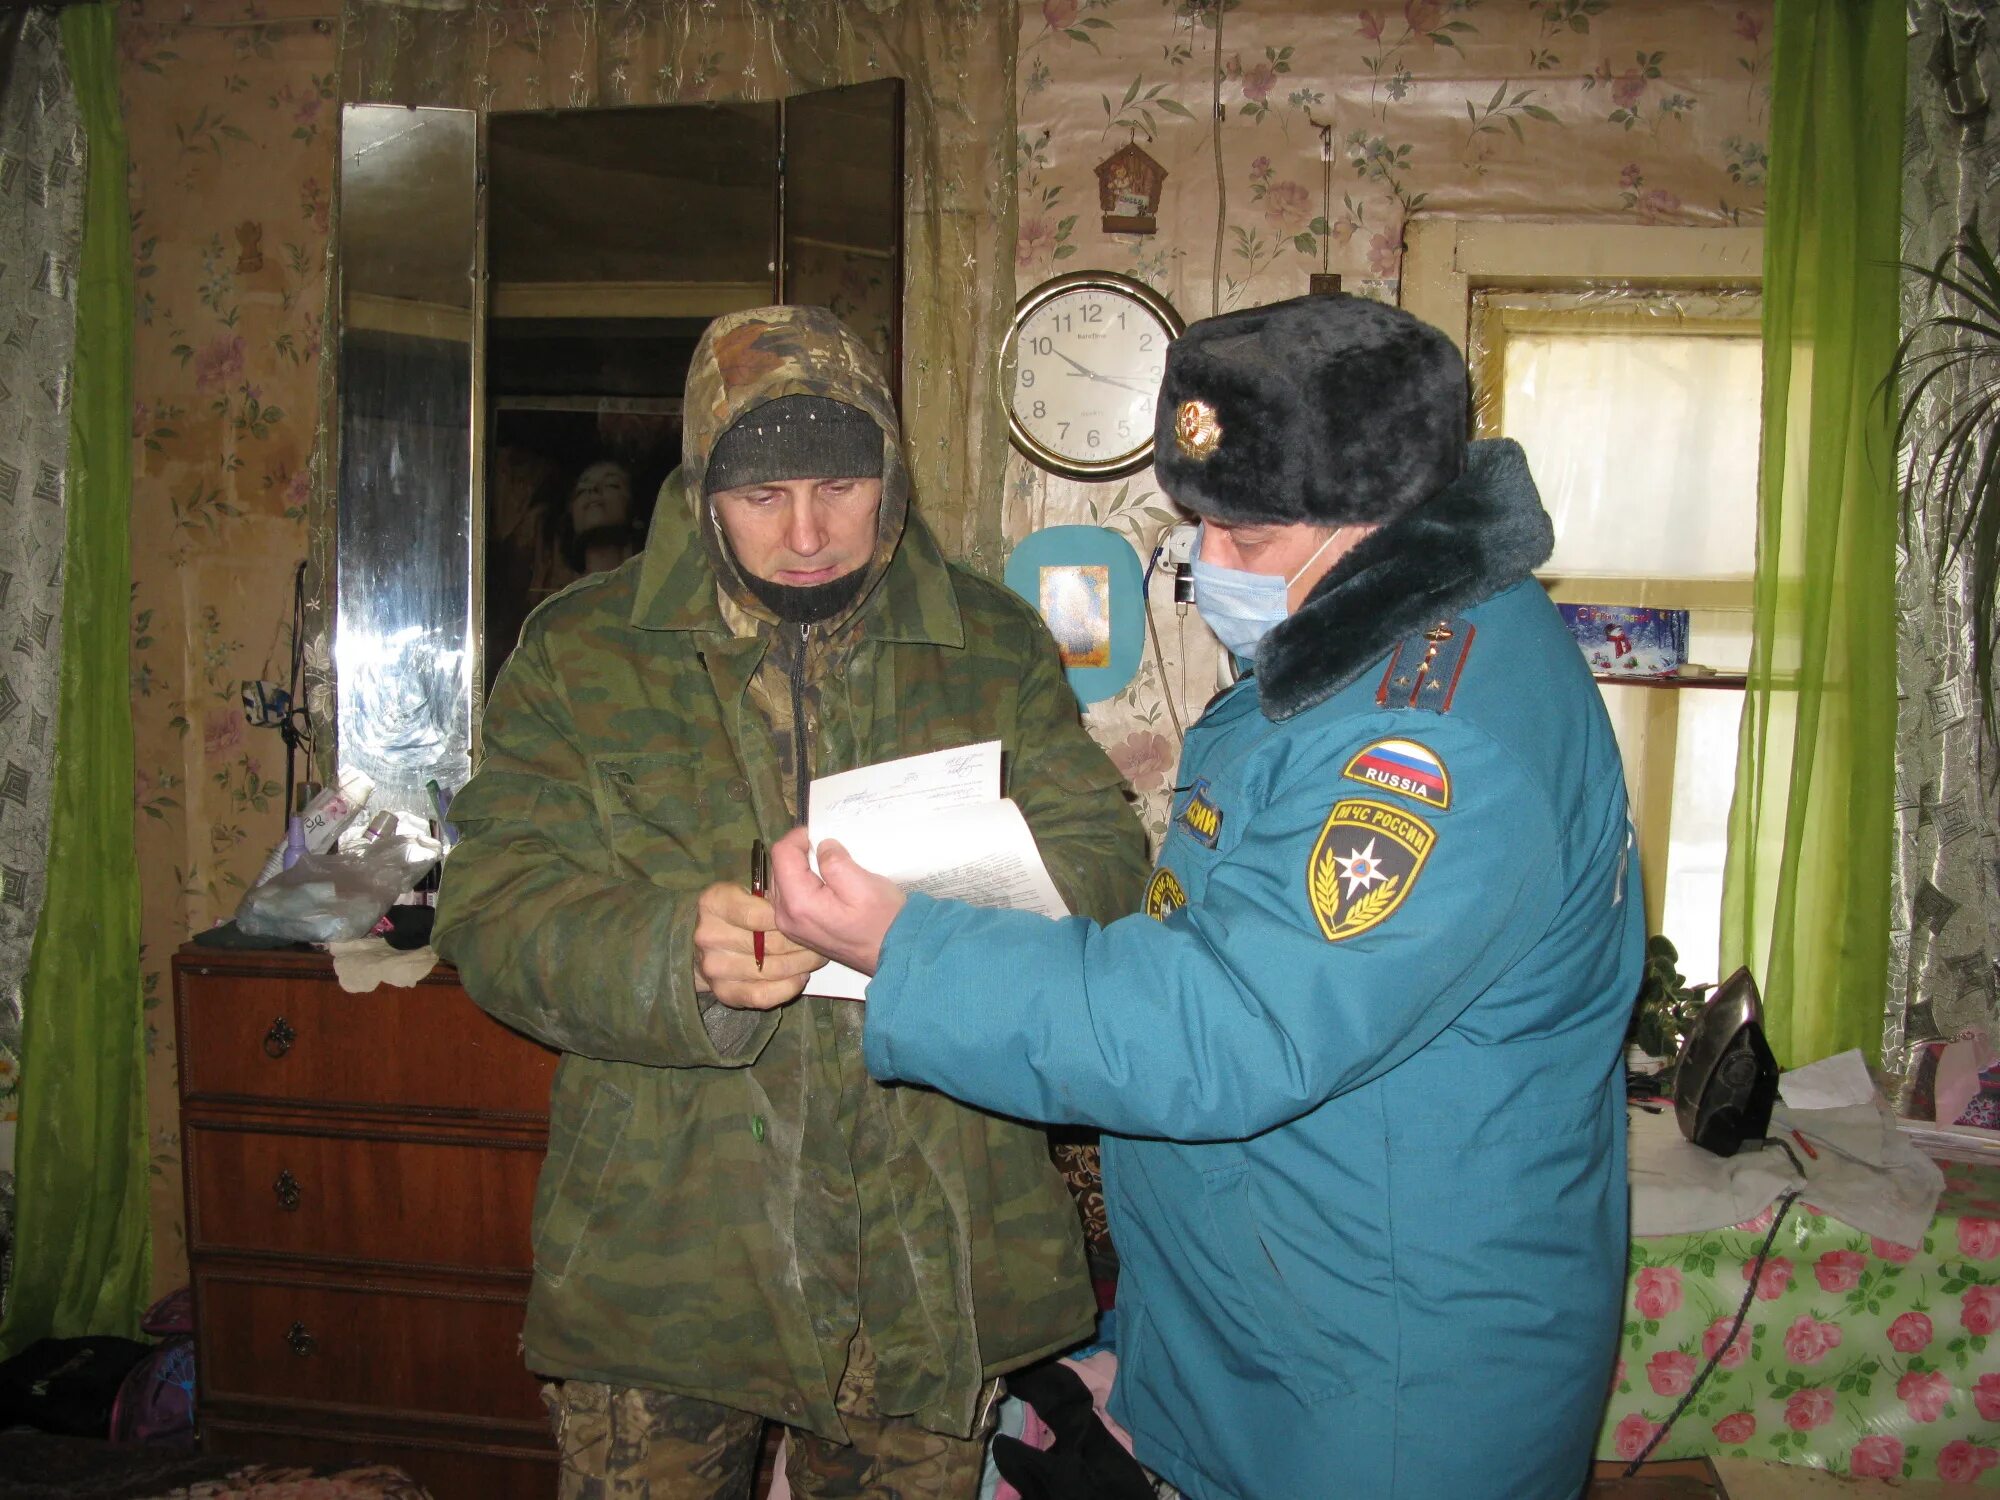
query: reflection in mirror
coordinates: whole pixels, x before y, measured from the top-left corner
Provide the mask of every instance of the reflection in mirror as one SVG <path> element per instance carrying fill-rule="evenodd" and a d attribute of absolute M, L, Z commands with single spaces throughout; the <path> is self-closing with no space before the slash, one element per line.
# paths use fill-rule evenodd
<path fill-rule="evenodd" d="M 476 128 L 470 111 L 355 105 L 343 108 L 340 173 L 341 346 L 338 379 L 340 421 L 335 658 L 340 769 L 363 772 L 376 783 L 374 806 L 421 813 L 427 806 L 426 781 L 456 788 L 469 776 L 472 702 L 472 336 L 475 316 Z"/>
<path fill-rule="evenodd" d="M 783 223 L 783 285 L 785 301 L 827 306 L 882 355 L 894 395 L 900 400 L 903 137 L 903 80 L 889 79 L 795 96 L 783 102 L 784 184 Z"/>
<path fill-rule="evenodd" d="M 492 288 L 483 364 L 488 434 L 481 655 L 489 688 L 533 606 L 582 575 L 612 565 L 640 544 L 661 482 L 679 458 L 681 392 L 694 343 L 710 318 L 779 300 L 829 305 L 883 354 L 894 384 L 899 373 L 902 209 L 902 83 L 890 80 L 801 95 L 773 104 L 730 103 L 490 116 L 488 123 L 487 262 Z M 619 514 L 580 531 L 581 488 L 603 487 Z"/>
<path fill-rule="evenodd" d="M 681 393 L 688 356 L 709 318 L 776 299 L 774 223 L 778 193 L 779 113 L 777 104 L 703 105 L 491 116 L 488 122 L 488 268 L 493 290 L 484 346 L 488 447 L 483 590 L 483 660 L 489 688 L 533 606 L 583 575 L 617 566 L 640 550 L 659 487 L 679 458 Z"/>
<path fill-rule="evenodd" d="M 343 111 L 337 667 L 340 764 L 376 779 L 383 805 L 421 811 L 428 778 L 454 789 L 469 775 L 475 673 L 489 686 L 536 601 L 640 548 L 660 484 L 679 457 L 681 396 L 692 347 L 713 316 L 779 300 L 828 304 L 899 369 L 903 206 L 901 80 L 888 80 L 759 104 L 733 103 L 488 115 L 483 123 L 486 176 L 478 189 L 479 136 L 470 112 L 357 105 Z M 489 291 L 474 295 L 482 258 Z"/>
<path fill-rule="evenodd" d="M 492 115 L 488 123 L 489 200 L 488 265 L 494 288 L 492 315 L 501 318 L 712 318 L 721 312 L 768 303 L 775 291 L 772 223 L 778 183 L 778 105 L 719 104 Z"/>
<path fill-rule="evenodd" d="M 619 566 L 642 549 L 658 489 L 681 456 L 681 399 L 620 395 L 586 396 L 507 393 L 491 396 L 484 584 L 487 685 L 516 640 L 528 613 L 540 602 L 582 576 Z"/>

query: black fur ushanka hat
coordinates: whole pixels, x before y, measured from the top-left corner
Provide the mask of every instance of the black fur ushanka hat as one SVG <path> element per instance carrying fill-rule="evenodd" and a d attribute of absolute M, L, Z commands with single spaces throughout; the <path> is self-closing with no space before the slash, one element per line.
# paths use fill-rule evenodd
<path fill-rule="evenodd" d="M 1169 349 L 1156 415 L 1154 462 L 1160 483 L 1174 500 L 1195 513 L 1229 523 L 1369 524 L 1390 521 L 1442 491 L 1460 475 L 1466 462 L 1467 393 L 1464 361 L 1446 333 L 1396 308 L 1353 295 L 1313 295 L 1196 321 Z"/>

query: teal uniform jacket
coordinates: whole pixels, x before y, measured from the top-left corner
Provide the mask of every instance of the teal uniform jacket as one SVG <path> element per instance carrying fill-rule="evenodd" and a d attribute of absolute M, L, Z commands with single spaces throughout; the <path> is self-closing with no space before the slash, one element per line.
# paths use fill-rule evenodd
<path fill-rule="evenodd" d="M 1627 1243 L 1622 1041 L 1641 979 L 1644 914 L 1617 747 L 1586 664 L 1542 590 L 1515 568 L 1495 592 L 1355 667 L 1333 693 L 1276 720 L 1255 676 L 1222 694 L 1187 735 L 1170 828 L 1142 912 L 1104 926 L 912 897 L 890 931 L 868 998 L 864 1053 L 875 1076 L 929 1085 L 1004 1115 L 1101 1126 L 1107 1207 L 1121 1261 L 1119 1374 L 1110 1410 L 1133 1434 L 1138 1457 L 1196 1500 L 1551 1500 L 1581 1491 L 1615 1353 Z"/>

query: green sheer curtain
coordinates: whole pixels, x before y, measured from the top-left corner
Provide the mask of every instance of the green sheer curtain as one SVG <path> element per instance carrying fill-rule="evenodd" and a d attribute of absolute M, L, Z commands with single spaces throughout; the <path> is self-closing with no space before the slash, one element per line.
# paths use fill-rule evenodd
<path fill-rule="evenodd" d="M 1887 968 L 1896 699 L 1894 585 L 1896 494 L 1887 410 L 1878 388 L 1898 343 L 1898 241 L 1906 54 L 1901 0 L 1778 0 L 1774 24 L 1773 115 L 1764 273 L 1764 419 L 1754 640 L 1732 812 L 1723 904 L 1724 972 L 1746 962 L 1765 993 L 1771 1046 L 1787 1067 L 1855 1046 L 1877 1055 Z"/>
<path fill-rule="evenodd" d="M 24 989 L 23 1064 L 17 1156 L 17 1237 L 0 1356 L 41 1337 L 136 1332 L 150 1278 L 142 1004 L 138 962 L 138 890 L 132 805 L 133 755 L 128 675 L 130 449 L 132 297 L 124 135 L 120 114 L 115 6 L 70 7 L 62 13 L 63 48 L 88 138 L 88 180 L 76 323 L 76 380 L 71 409 L 62 660 L 47 891 Z"/>

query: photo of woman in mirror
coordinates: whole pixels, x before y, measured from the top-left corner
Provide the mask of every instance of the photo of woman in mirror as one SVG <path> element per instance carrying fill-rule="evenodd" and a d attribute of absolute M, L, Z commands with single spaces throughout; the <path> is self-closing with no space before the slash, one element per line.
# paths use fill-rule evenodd
<path fill-rule="evenodd" d="M 484 611 L 488 683 L 517 639 L 522 622 L 537 604 L 584 576 L 618 567 L 641 551 L 657 490 L 679 456 L 679 412 L 628 409 L 638 403 L 591 403 L 606 409 L 548 409 L 557 403 L 496 402 L 489 469 Z"/>

